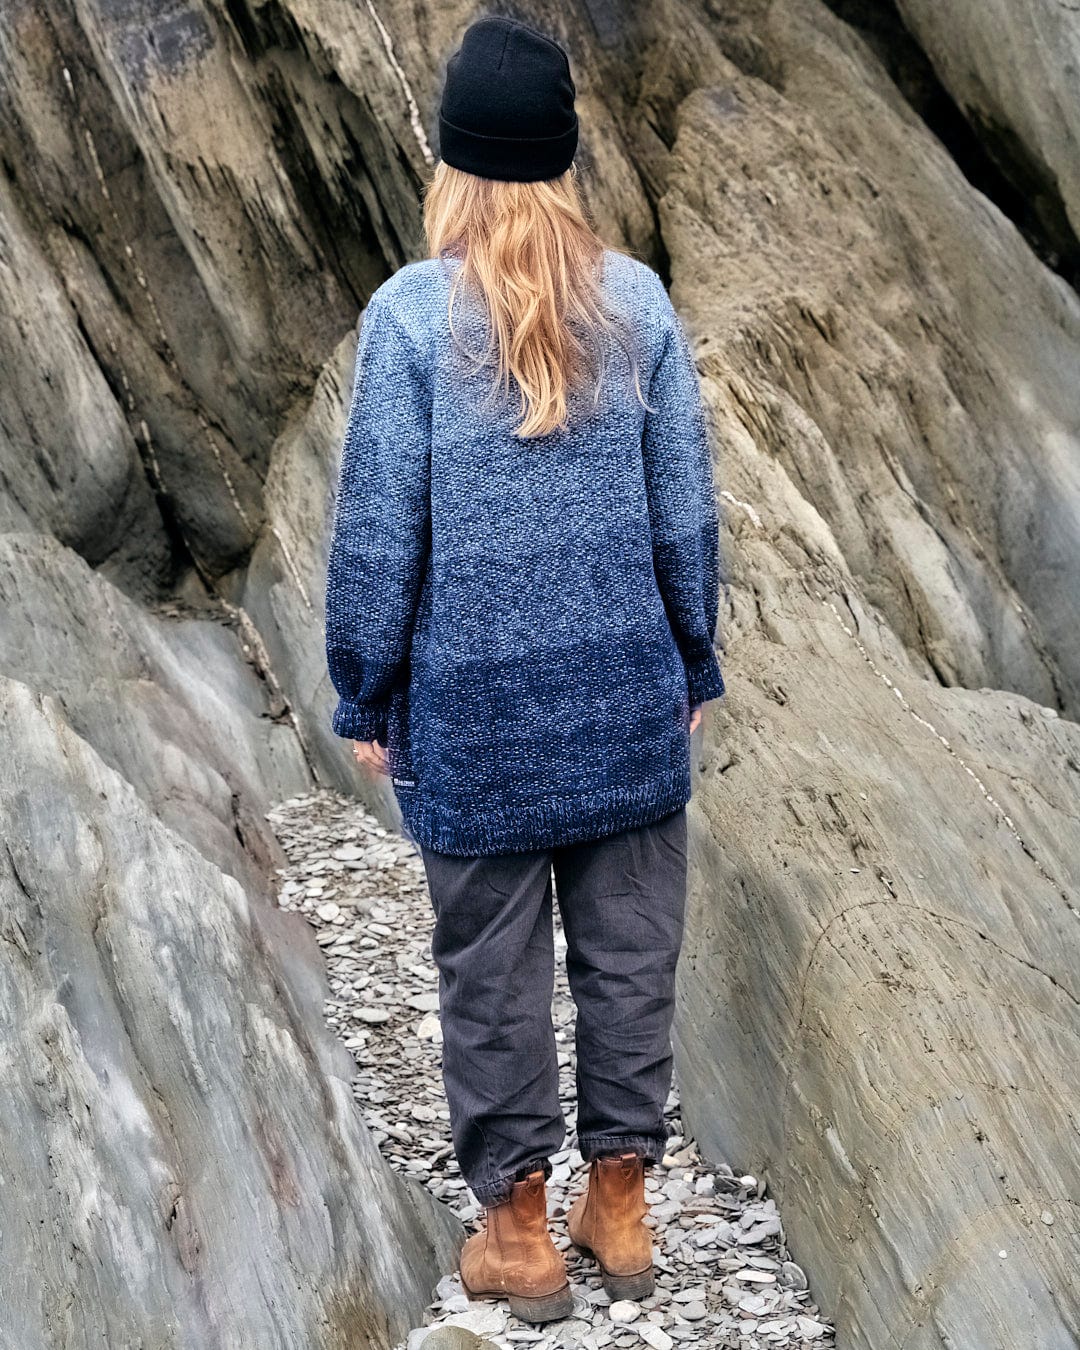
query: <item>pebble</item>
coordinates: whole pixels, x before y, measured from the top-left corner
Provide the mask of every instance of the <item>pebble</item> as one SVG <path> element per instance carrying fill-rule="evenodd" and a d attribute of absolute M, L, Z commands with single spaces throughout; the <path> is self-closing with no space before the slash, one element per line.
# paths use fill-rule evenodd
<path fill-rule="evenodd" d="M 502 1333 L 505 1329 L 509 1314 L 501 1303 L 483 1303 L 478 1306 L 473 1302 L 468 1310 L 454 1313 L 443 1321 L 443 1325 L 463 1329 L 478 1335 L 490 1336 Z"/>
<path fill-rule="evenodd" d="M 612 1322 L 625 1324 L 633 1322 L 640 1316 L 641 1309 L 635 1302 L 620 1300 L 610 1304 L 608 1310 L 609 1317 Z"/>
<path fill-rule="evenodd" d="M 452 1324 L 447 1324 L 440 1327 L 431 1329 L 422 1343 L 425 1350 L 483 1350 L 483 1347 L 492 1347 L 494 1343 L 469 1329 Z"/>
<path fill-rule="evenodd" d="M 565 1147 L 553 1155 L 548 1194 L 553 1235 L 563 1250 L 575 1299 L 572 1317 L 541 1327 L 513 1318 L 505 1301 L 470 1302 L 456 1272 L 439 1278 L 424 1327 L 413 1329 L 394 1350 L 471 1350 L 489 1346 L 509 1350 L 673 1350 L 760 1350 L 834 1346 L 834 1333 L 811 1300 L 805 1274 L 785 1247 L 781 1218 L 763 1180 L 703 1156 L 682 1122 L 676 1082 L 666 1105 L 667 1153 L 646 1175 L 657 1279 L 655 1294 L 638 1302 L 608 1300 L 594 1261 L 569 1244 L 565 1234 L 565 1210 L 584 1184 L 588 1171 L 576 1146 L 573 1051 L 575 1011 L 564 971 L 565 935 L 556 909 L 553 926 L 557 961 L 553 1022 L 559 1051 L 560 1098 L 568 1129 Z M 395 1169 L 426 1186 L 472 1233 L 483 1228 L 483 1211 L 461 1176 L 450 1141 L 449 1116 L 441 1081 L 442 1030 L 438 1014 L 438 973 L 430 959 L 433 918 L 422 861 L 410 841 L 389 832 L 357 801 L 323 790 L 282 803 L 267 815 L 288 860 L 278 875 L 278 904 L 307 918 L 325 958 L 329 992 L 325 1005 L 326 1020 L 354 1057 L 353 1095 L 375 1143 Z"/>

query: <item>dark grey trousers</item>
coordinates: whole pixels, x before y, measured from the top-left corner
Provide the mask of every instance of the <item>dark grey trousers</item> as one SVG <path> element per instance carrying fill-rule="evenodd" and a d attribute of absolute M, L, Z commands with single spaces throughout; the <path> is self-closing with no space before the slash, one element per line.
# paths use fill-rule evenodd
<path fill-rule="evenodd" d="M 564 1147 L 566 1124 L 559 1101 L 557 1052 L 551 1013 L 554 980 L 553 883 L 567 941 L 567 976 L 576 1007 L 577 1147 L 587 1161 L 604 1152 L 633 1150 L 653 1162 L 662 1156 L 667 1139 L 663 1117 L 672 1077 L 671 1030 L 676 966 L 682 942 L 686 899 L 686 806 L 656 822 L 595 841 L 496 856 L 460 857 L 421 848 L 435 917 L 431 952 L 439 971 L 440 1013 L 443 1037 L 442 1068 L 454 1149 L 463 1176 L 480 1203 L 489 1207 L 506 1198 L 514 1181 L 538 1165 L 551 1175 L 550 1155 Z"/>

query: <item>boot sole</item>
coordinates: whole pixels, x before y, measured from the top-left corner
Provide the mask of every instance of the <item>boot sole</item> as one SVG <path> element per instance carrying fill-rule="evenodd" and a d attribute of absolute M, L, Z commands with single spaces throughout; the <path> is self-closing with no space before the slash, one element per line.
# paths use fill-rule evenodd
<path fill-rule="evenodd" d="M 527 1296 L 511 1294 L 504 1290 L 474 1291 L 462 1280 L 462 1287 L 470 1301 L 507 1299 L 512 1314 L 521 1320 L 543 1323 L 568 1317 L 573 1311 L 573 1294 L 569 1283 L 550 1294 L 535 1296 Z"/>
<path fill-rule="evenodd" d="M 596 1261 L 599 1268 L 604 1289 L 612 1301 L 625 1300 L 636 1300 L 647 1297 L 655 1291 L 655 1266 L 651 1264 L 640 1272 L 629 1274 L 616 1274 L 607 1270 L 591 1248 L 579 1242 L 575 1243 L 579 1250 Z"/>

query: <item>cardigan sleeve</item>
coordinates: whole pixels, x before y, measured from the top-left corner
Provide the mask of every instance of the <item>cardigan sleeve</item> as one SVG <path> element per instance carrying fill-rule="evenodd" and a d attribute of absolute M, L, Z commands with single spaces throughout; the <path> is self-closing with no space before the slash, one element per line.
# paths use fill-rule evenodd
<path fill-rule="evenodd" d="M 390 698 L 407 657 L 430 540 L 430 463 L 431 409 L 430 386 L 418 351 L 378 290 L 363 312 L 357 344 L 353 389 L 342 449 L 326 580 L 326 648 L 329 676 L 340 698 L 332 718 L 333 732 L 344 738 L 385 742 Z"/>
<path fill-rule="evenodd" d="M 718 511 L 713 476 L 709 431 L 696 368 L 683 327 L 662 284 L 657 281 L 664 324 L 661 353 L 651 379 L 643 436 L 643 454 L 656 578 L 686 670 L 690 707 L 721 696 L 726 690 L 714 647 L 718 619 L 719 575 Z"/>

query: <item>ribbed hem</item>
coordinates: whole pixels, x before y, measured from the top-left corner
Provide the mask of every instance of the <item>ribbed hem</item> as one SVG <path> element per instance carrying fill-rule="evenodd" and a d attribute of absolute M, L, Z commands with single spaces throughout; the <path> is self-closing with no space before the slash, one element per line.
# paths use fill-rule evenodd
<path fill-rule="evenodd" d="M 357 703 L 341 698 L 332 717 L 332 729 L 337 736 L 358 741 L 369 741 L 376 740 L 385 745 L 386 739 L 388 710 L 385 704 L 374 705 Z"/>
<path fill-rule="evenodd" d="M 504 137 L 478 133 L 452 123 L 439 114 L 439 155 L 447 164 L 477 176 L 514 181 L 538 181 L 558 177 L 570 167 L 577 149 L 579 125 L 576 112 L 573 123 L 560 133 L 546 137 Z"/>
<path fill-rule="evenodd" d="M 408 833 L 417 844 L 437 852 L 460 856 L 487 856 L 533 850 L 601 838 L 659 820 L 689 802 L 692 788 L 688 756 L 678 767 L 640 786 L 617 788 L 530 803 L 512 802 L 480 813 L 422 799 L 418 789 L 394 788 Z"/>
<path fill-rule="evenodd" d="M 697 706 L 709 700 L 721 697 L 725 691 L 725 685 L 715 652 L 710 652 L 707 657 L 687 668 L 687 679 L 690 707 Z"/>

